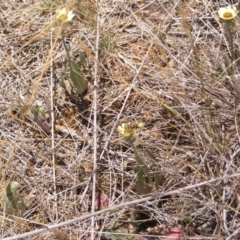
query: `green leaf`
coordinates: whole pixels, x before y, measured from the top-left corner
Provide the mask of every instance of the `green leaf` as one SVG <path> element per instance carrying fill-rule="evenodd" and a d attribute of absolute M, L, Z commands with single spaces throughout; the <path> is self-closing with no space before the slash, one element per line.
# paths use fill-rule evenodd
<path fill-rule="evenodd" d="M 66 85 L 63 79 L 60 81 L 60 86 L 66 90 Z"/>
<path fill-rule="evenodd" d="M 135 159 L 139 166 L 143 168 L 147 168 L 147 166 L 144 161 L 142 157 L 140 156 L 136 150 L 135 151 Z"/>
<path fill-rule="evenodd" d="M 71 66 L 70 75 L 71 81 L 73 86 L 79 94 L 83 94 L 87 89 L 88 87 L 88 83 L 84 78 L 80 71 L 80 69 L 76 62 L 72 60 L 71 62 Z"/>
<path fill-rule="evenodd" d="M 138 153 L 135 148 L 135 159 L 141 171 L 141 172 L 145 174 L 149 182 L 149 183 L 153 181 L 152 180 L 150 174 L 149 175 L 150 171 L 149 168 L 148 168 L 143 159 Z"/>
<path fill-rule="evenodd" d="M 7 215 L 8 214 L 19 216 L 20 216 L 26 211 L 26 207 L 22 199 L 18 194 L 17 191 L 20 185 L 18 182 L 14 181 L 9 183 L 6 189 L 6 193 L 4 194 L 3 198 L 5 205 Z"/>
<path fill-rule="evenodd" d="M 111 40 L 110 35 L 106 34 L 104 34 L 100 40 L 99 48 L 100 52 L 103 52 L 108 53 L 110 51 L 111 47 Z"/>
<path fill-rule="evenodd" d="M 85 67 L 88 67 L 88 60 L 83 52 L 81 50 L 80 55 L 81 64 Z"/>
<path fill-rule="evenodd" d="M 113 233 L 109 232 L 105 232 L 104 236 L 105 235 L 104 237 L 107 239 L 114 240 L 119 240 L 119 237 Z"/>
<path fill-rule="evenodd" d="M 147 194 L 152 192 L 152 187 L 147 183 L 145 178 L 142 172 L 140 167 L 137 167 L 133 168 L 134 173 L 138 174 L 137 175 L 136 186 L 139 194 Z"/>
<path fill-rule="evenodd" d="M 110 232 L 105 232 L 104 237 L 109 240 L 135 240 L 135 236 L 123 236 L 119 234 L 117 234 Z"/>
<path fill-rule="evenodd" d="M 139 181 L 144 182 L 145 181 L 142 171 L 141 173 L 141 168 L 137 167 L 134 167 L 133 170 L 136 175 L 137 173 L 137 177 Z"/>
<path fill-rule="evenodd" d="M 153 153 L 151 152 L 147 149 L 146 152 L 149 157 L 156 162 L 157 162 L 157 160 Z"/>
<path fill-rule="evenodd" d="M 159 171 L 161 170 L 158 170 L 158 167 L 154 173 L 154 180 L 156 189 L 158 189 L 159 186 L 162 186 L 165 180 L 165 178 L 164 174 Z"/>
<path fill-rule="evenodd" d="M 6 189 L 6 195 L 9 202 L 12 206 L 12 207 L 16 209 L 17 208 L 16 204 L 17 206 L 17 196 L 16 194 L 19 187 L 19 183 L 14 181 L 14 182 L 9 183 Z"/>
<path fill-rule="evenodd" d="M 139 180 L 139 179 L 136 181 L 136 185 L 138 192 L 138 194 L 142 195 L 151 193 L 152 191 L 152 187 L 150 186 L 145 182 Z"/>

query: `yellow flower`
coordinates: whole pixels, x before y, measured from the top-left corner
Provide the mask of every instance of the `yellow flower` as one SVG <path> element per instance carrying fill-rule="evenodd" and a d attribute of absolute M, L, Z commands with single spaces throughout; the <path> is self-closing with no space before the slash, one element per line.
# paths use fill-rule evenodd
<path fill-rule="evenodd" d="M 139 122 L 138 124 L 138 128 L 142 129 L 144 127 L 144 123 L 143 122 Z"/>
<path fill-rule="evenodd" d="M 59 8 L 56 12 L 56 19 L 57 19 L 63 22 L 71 21 L 74 16 L 73 12 L 71 11 L 67 11 L 67 9 L 65 8 L 64 8 L 60 10 Z"/>
<path fill-rule="evenodd" d="M 133 135 L 134 135 L 137 130 L 137 128 L 136 124 L 135 124 L 131 122 L 125 122 L 118 126 L 118 132 L 125 137 L 129 137 Z"/>
<path fill-rule="evenodd" d="M 226 6 L 228 7 L 223 7 L 218 10 L 219 17 L 224 20 L 229 20 L 234 19 L 237 15 L 237 10 L 235 6 Z"/>

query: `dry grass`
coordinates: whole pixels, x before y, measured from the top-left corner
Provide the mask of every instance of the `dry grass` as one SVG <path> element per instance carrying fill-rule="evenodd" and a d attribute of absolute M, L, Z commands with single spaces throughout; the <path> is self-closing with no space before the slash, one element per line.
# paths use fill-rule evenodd
<path fill-rule="evenodd" d="M 217 13 L 218 7 L 228 5 L 227 1 L 188 1 L 132 0 L 104 1 L 97 7 L 94 1 L 70 0 L 64 4 L 60 1 L 2 0 L 0 4 L 1 19 L 0 31 L 1 45 L 0 52 L 1 60 L 0 69 L 1 83 L 0 114 L 1 187 L 0 192 L 2 197 L 8 183 L 14 179 L 21 184 L 20 193 L 28 208 L 23 219 L 1 214 L 0 234 L 1 238 L 13 236 L 73 219 L 91 212 L 94 147 L 97 153 L 96 194 L 101 191 L 107 195 L 111 206 L 141 198 L 133 171 L 136 164 L 133 150 L 116 131 L 117 125 L 123 120 L 146 123 L 136 142 L 138 151 L 144 156 L 149 169 L 160 169 L 162 178 L 161 186 L 149 195 L 153 196 L 157 190 L 159 197 L 154 200 L 120 208 L 94 218 L 96 233 L 109 230 L 129 234 L 139 234 L 135 239 L 157 239 L 168 232 L 168 228 L 176 224 L 183 225 L 182 239 L 240 239 L 239 210 L 239 177 L 229 178 L 183 191 L 178 191 L 164 199 L 160 198 L 162 193 L 239 173 L 239 97 L 236 88 L 239 66 L 235 66 L 235 77 L 228 75 L 225 62 L 229 47 L 224 34 L 223 22 L 219 20 Z M 89 59 L 89 68 L 83 69 L 84 76 L 89 82 L 88 94 L 83 98 L 76 94 L 68 95 L 60 85 L 63 74 L 69 71 L 66 55 L 59 31 L 60 25 L 53 17 L 55 10 L 64 6 L 74 10 L 75 18 L 66 25 L 65 36 L 72 58 L 80 63 L 79 54 L 82 50 Z M 23 239 L 89 239 L 91 228 L 90 217 L 82 220 Z M 54 114 L 54 127 L 48 135 L 26 114 L 38 101 L 42 101 L 45 108 L 51 110 L 51 101 Z M 100 12 L 99 60 L 96 59 L 97 13 Z M 97 144 L 94 140 L 94 100 L 97 105 Z M 235 48 L 239 48 L 239 18 L 236 18 Z M 94 89 L 94 66 L 97 62 L 97 85 Z M 147 149 L 155 155 L 156 163 L 146 156 Z M 20 100 L 21 93 L 25 98 L 25 105 Z M 93 93 L 95 89 L 97 94 L 97 103 Z M 96 234 L 95 239 L 101 238 Z"/>

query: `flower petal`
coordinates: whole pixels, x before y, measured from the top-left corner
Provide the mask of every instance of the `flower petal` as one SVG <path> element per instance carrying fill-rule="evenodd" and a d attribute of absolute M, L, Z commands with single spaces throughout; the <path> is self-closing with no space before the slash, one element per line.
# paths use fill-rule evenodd
<path fill-rule="evenodd" d="M 71 21 L 74 16 L 73 12 L 71 11 L 67 11 L 67 9 L 65 8 L 64 8 L 60 10 L 59 8 L 56 12 L 56 19 L 57 19 L 63 22 Z"/>
<path fill-rule="evenodd" d="M 235 6 L 226 6 L 228 7 L 223 7 L 218 10 L 219 17 L 224 20 L 230 20 L 236 17 L 237 15 L 237 10 Z"/>

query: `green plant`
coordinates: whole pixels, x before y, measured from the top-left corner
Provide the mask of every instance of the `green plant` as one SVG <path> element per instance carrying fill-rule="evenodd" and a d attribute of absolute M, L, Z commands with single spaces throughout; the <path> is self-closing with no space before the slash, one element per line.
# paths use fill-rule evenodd
<path fill-rule="evenodd" d="M 238 80 L 236 79 L 234 75 L 236 70 L 235 68 L 239 68 L 240 58 L 240 52 L 237 45 L 236 47 L 234 44 L 234 40 L 237 26 L 236 27 L 235 18 L 237 15 L 237 11 L 236 7 L 232 6 L 228 6 L 226 7 L 220 8 L 218 12 L 220 18 L 223 20 L 223 24 L 225 32 L 225 36 L 229 46 L 228 51 L 228 56 L 225 56 L 224 62 L 225 60 L 226 71 L 232 81 L 233 87 L 236 93 L 237 93 L 238 99 L 240 99 L 240 84 Z"/>
<path fill-rule="evenodd" d="M 137 177 L 136 184 L 139 194 L 147 194 L 152 192 L 154 188 L 156 189 L 162 184 L 163 178 L 162 174 L 159 171 L 157 163 L 156 165 L 157 167 L 152 171 L 151 169 L 146 163 L 142 155 L 140 154 L 135 145 L 134 142 L 136 140 L 135 135 L 136 131 L 142 129 L 144 125 L 143 123 L 139 123 L 138 125 L 135 124 L 130 122 L 126 122 L 118 126 L 118 130 L 119 132 L 124 138 L 129 145 L 133 148 L 134 152 L 135 159 L 137 164 L 134 168 L 133 170 Z M 157 161 L 153 154 L 148 150 L 146 150 L 147 157 L 151 159 L 151 161 L 157 162 Z"/>
<path fill-rule="evenodd" d="M 116 233 L 110 232 L 105 232 L 104 236 L 106 239 L 113 240 L 134 240 L 136 239 L 135 236 L 124 236 Z"/>
<path fill-rule="evenodd" d="M 22 214 L 26 211 L 26 207 L 24 203 L 22 198 L 19 196 L 18 191 L 20 184 L 14 180 L 7 185 L 6 191 L 3 197 L 3 198 L 5 205 L 6 213 L 9 214 L 18 216 L 22 216 Z"/>
<path fill-rule="evenodd" d="M 51 131 L 51 127 L 46 118 L 45 114 L 45 110 L 43 106 L 41 105 L 36 104 L 32 110 L 28 112 L 30 113 L 28 114 L 30 118 L 36 122 L 42 129 L 43 130 L 47 133 L 49 134 Z"/>
<path fill-rule="evenodd" d="M 108 53 L 114 48 L 116 44 L 114 40 L 111 38 L 110 34 L 106 33 L 104 33 L 101 38 L 99 44 L 99 48 L 100 56 L 104 56 L 103 55 Z"/>
<path fill-rule="evenodd" d="M 73 88 L 81 95 L 85 93 L 87 91 L 88 87 L 88 83 L 86 79 L 84 77 L 78 65 L 75 61 L 71 59 L 70 55 L 69 50 L 66 45 L 64 38 L 64 30 L 66 22 L 71 21 L 74 16 L 74 15 L 71 11 L 67 11 L 64 7 L 63 9 L 57 11 L 57 15 L 56 18 L 61 21 L 63 25 L 61 34 L 62 38 L 63 45 L 67 55 L 67 59 L 70 70 L 69 80 Z M 85 63 L 87 61 L 84 61 L 84 65 Z M 64 87 L 64 84 L 61 85 Z M 81 56 L 82 58 L 84 57 L 82 56 Z"/>

